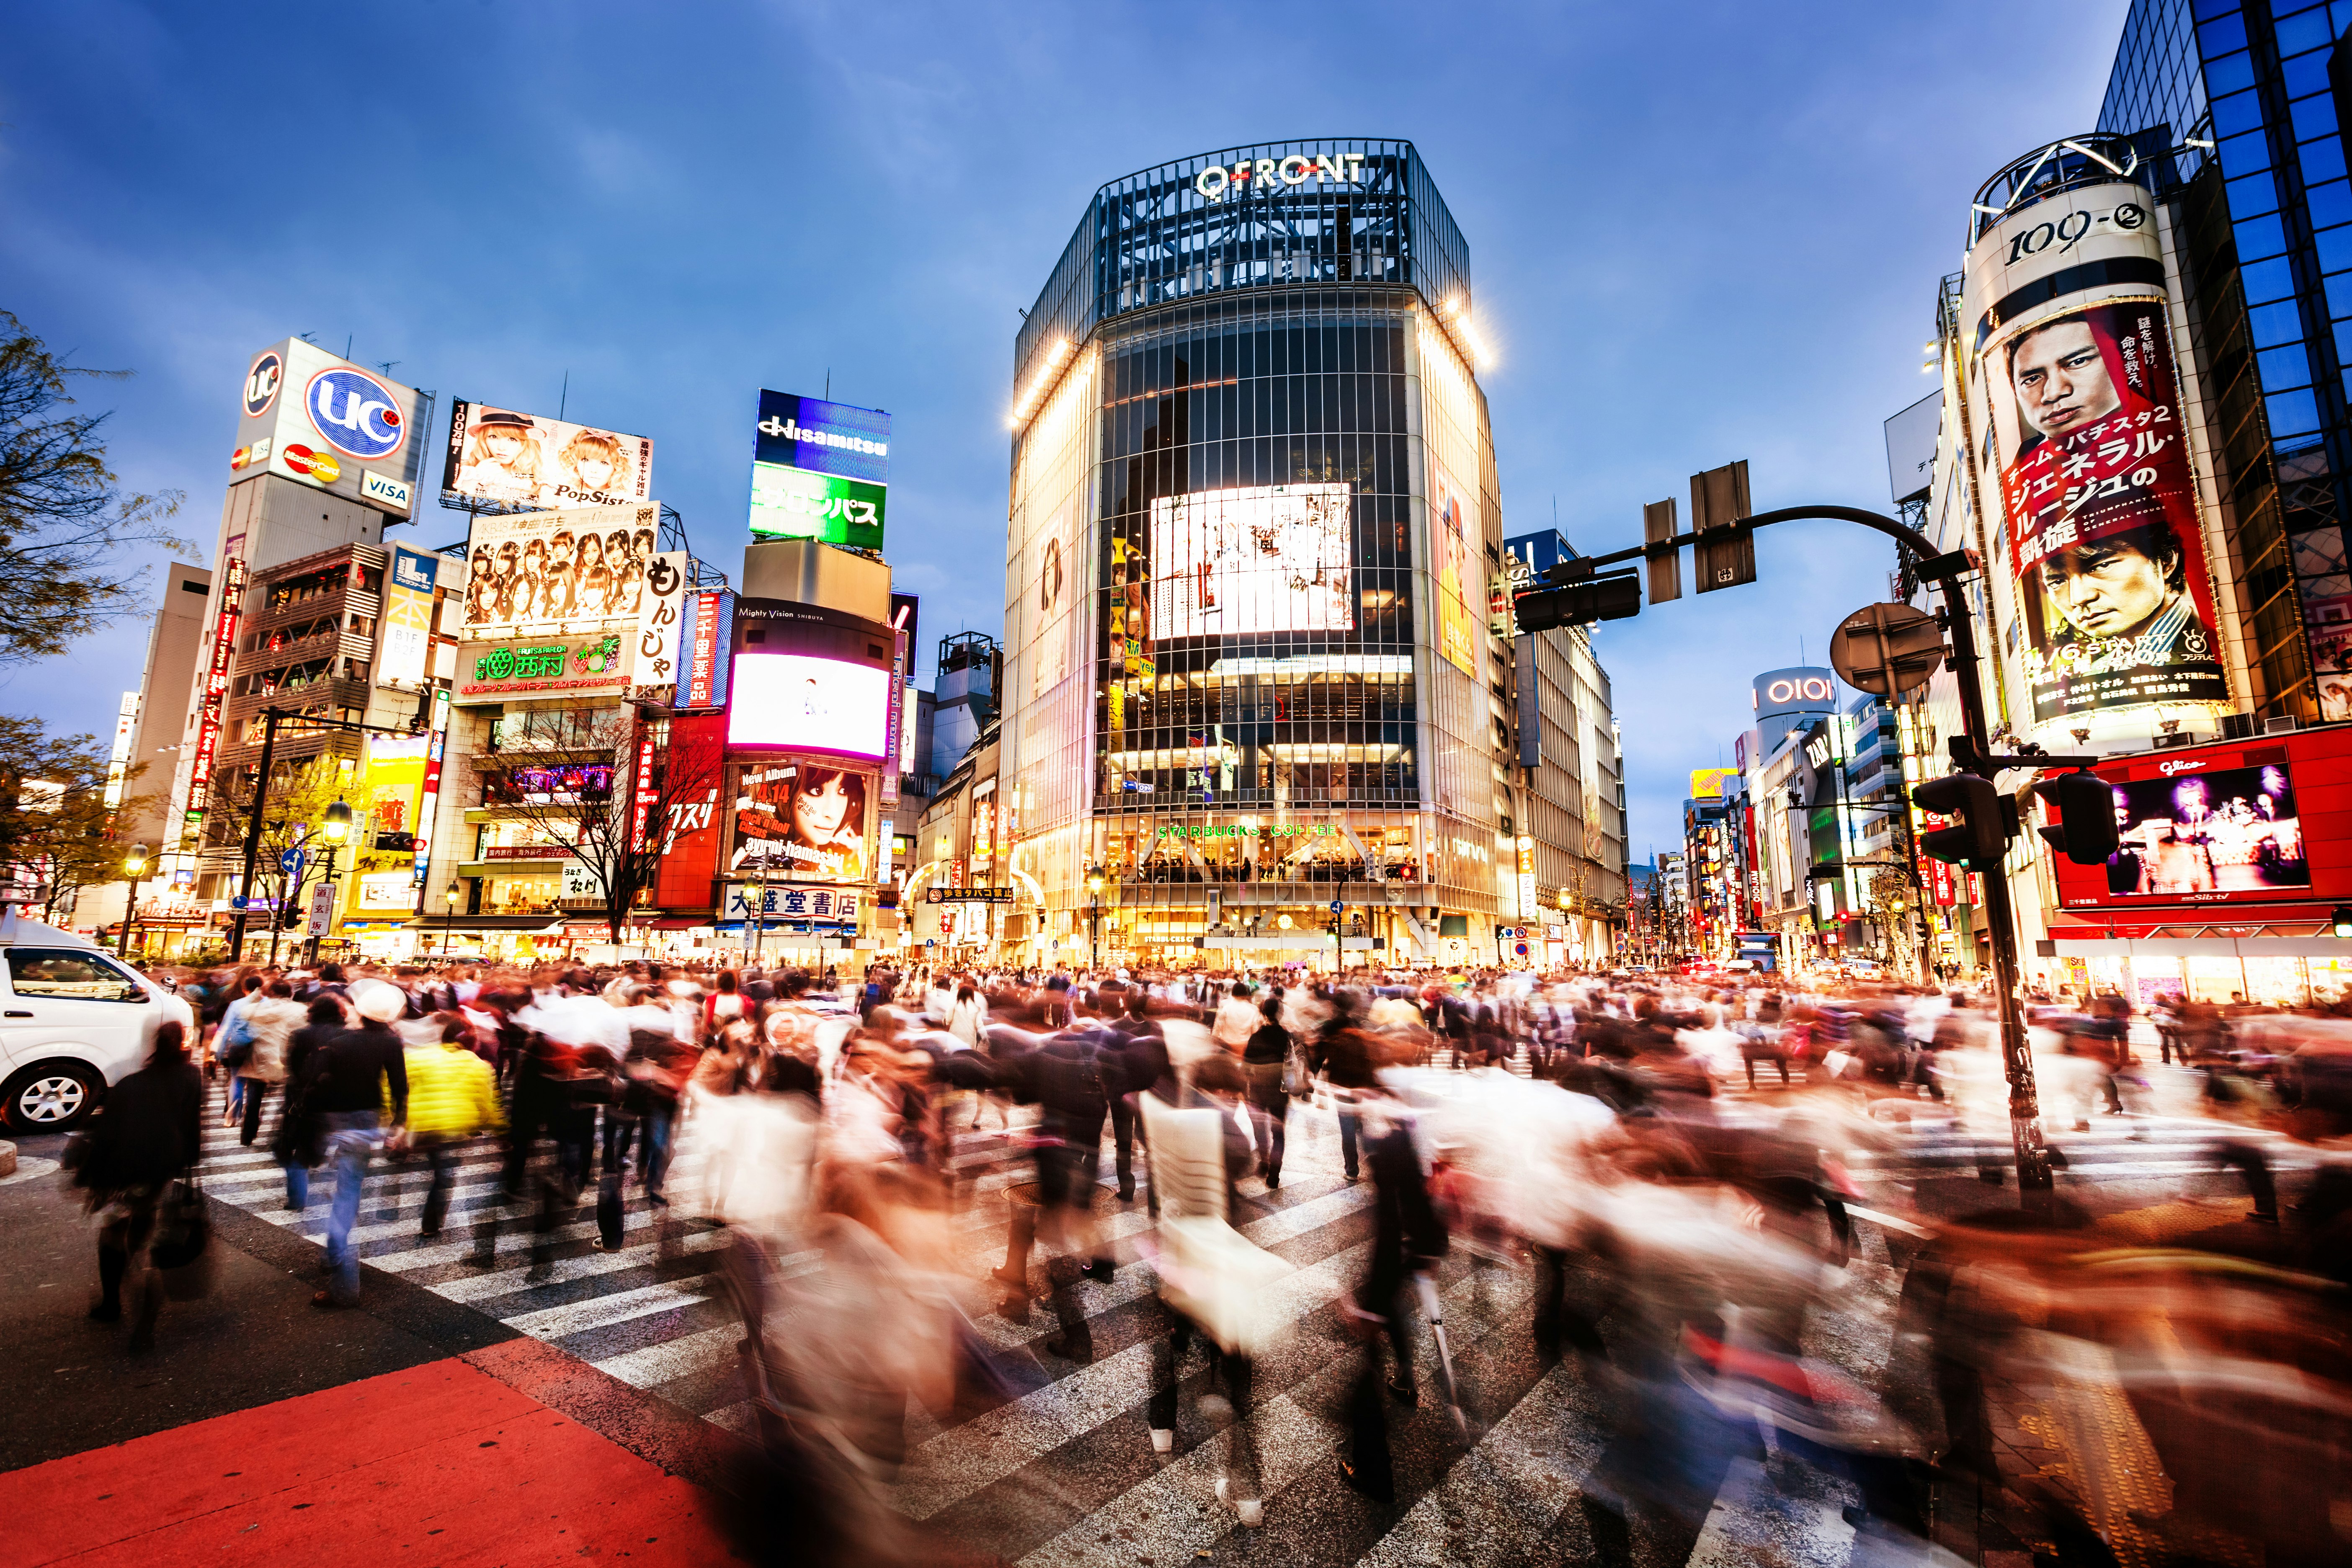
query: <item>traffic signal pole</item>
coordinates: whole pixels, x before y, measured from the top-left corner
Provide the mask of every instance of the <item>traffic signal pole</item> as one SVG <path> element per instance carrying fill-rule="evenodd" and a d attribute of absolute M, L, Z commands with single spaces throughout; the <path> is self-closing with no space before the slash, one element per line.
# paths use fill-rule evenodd
<path fill-rule="evenodd" d="M 2044 768 L 2069 763 L 2087 764 L 2096 759 L 2037 756 L 2001 757 L 1991 754 L 1974 630 L 1962 579 L 1982 569 L 1972 552 L 1940 552 L 1924 533 L 1884 514 L 1840 505 L 1807 505 L 1759 513 L 1731 521 L 1727 529 L 1746 532 L 1783 521 L 1822 520 L 1850 522 L 1886 534 L 1912 556 L 1919 578 L 1940 588 L 1962 709 L 1964 737 L 1950 743 L 1952 755 L 1964 770 L 1991 775 L 2005 767 Z M 2052 1168 L 2042 1135 L 2030 1040 L 2020 998 L 2021 976 L 2015 913 L 2005 872 L 1998 864 L 1981 875 L 1990 931 L 2001 1052 L 2010 1094 L 2010 1118 L 2021 1196 L 2027 1207 L 2046 1212 L 2053 1195 Z M 1606 554 L 1578 558 L 1550 571 L 1533 591 L 1591 580 L 1598 569 L 1640 559 L 1674 559 L 1680 548 L 1724 541 L 1727 528 L 1674 535 Z M 1633 613 L 1614 608 L 1603 619 Z"/>

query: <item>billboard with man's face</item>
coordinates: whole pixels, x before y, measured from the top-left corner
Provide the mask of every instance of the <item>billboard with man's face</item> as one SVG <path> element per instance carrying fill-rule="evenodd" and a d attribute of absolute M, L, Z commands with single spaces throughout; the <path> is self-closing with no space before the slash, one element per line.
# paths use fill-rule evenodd
<path fill-rule="evenodd" d="M 1985 230 L 1969 256 L 1962 322 L 1988 401 L 1991 428 L 1987 477 L 1997 476 L 2020 626 L 2012 636 L 2031 693 L 2032 726 L 2061 729 L 2080 716 L 2144 705 L 2225 707 L 2230 700 L 2167 314 L 2163 263 L 2147 191 L 2120 180 L 2090 185 L 2023 206 Z"/>

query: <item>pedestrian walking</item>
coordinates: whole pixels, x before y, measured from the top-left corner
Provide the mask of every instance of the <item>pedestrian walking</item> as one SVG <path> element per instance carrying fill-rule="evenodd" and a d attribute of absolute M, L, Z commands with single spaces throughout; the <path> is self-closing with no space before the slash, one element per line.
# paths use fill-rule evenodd
<path fill-rule="evenodd" d="M 205 1089 L 201 1071 L 191 1059 L 184 1027 L 175 1019 L 160 1024 L 146 1064 L 113 1087 L 75 1158 L 75 1181 L 100 1223 L 98 1251 L 100 1296 L 89 1313 L 93 1321 L 110 1323 L 121 1320 L 124 1286 L 155 1233 L 158 1212 L 172 1184 L 188 1176 L 199 1158 Z M 162 1283 L 151 1261 L 139 1268 L 131 1348 L 140 1352 L 151 1347 L 163 1298 Z"/>
<path fill-rule="evenodd" d="M 405 1013 L 405 995 L 390 983 L 375 982 L 362 988 L 355 1001 L 360 1025 L 341 1031 L 308 1054 L 303 1088 L 307 1107 L 318 1118 L 325 1157 L 335 1166 L 336 1184 L 327 1234 L 328 1286 L 313 1294 L 314 1307 L 356 1307 L 360 1295 L 359 1260 L 349 1237 L 357 1221 L 368 1165 L 383 1136 L 387 1096 L 394 1125 L 405 1120 L 409 1087 L 402 1042 L 392 1026 Z"/>

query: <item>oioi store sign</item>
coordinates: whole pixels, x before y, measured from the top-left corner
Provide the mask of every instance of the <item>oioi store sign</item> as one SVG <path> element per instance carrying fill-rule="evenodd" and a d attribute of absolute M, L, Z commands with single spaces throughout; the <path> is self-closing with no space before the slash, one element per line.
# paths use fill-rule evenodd
<path fill-rule="evenodd" d="M 1340 184 L 1360 184 L 1363 154 L 1351 153 L 1309 155 L 1295 153 L 1280 158 L 1243 159 L 1231 165 L 1211 164 L 1202 169 L 1194 182 L 1196 191 L 1209 203 L 1218 203 L 1234 195 L 1247 195 L 1251 189 L 1270 190 L 1277 184 L 1294 188 L 1314 179 Z"/>

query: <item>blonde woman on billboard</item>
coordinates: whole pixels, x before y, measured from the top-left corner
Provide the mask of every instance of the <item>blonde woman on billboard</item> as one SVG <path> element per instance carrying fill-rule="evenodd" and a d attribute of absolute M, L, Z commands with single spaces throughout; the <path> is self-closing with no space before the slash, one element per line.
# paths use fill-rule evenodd
<path fill-rule="evenodd" d="M 559 479 L 547 487 L 549 502 L 604 503 L 616 494 L 627 494 L 632 466 L 622 439 L 606 432 L 583 429 L 577 431 L 558 455 Z"/>
<path fill-rule="evenodd" d="M 500 410 L 483 410 L 468 436 L 465 463 L 457 477 L 458 492 L 493 500 L 534 501 L 540 499 L 541 452 L 530 417 Z"/>

